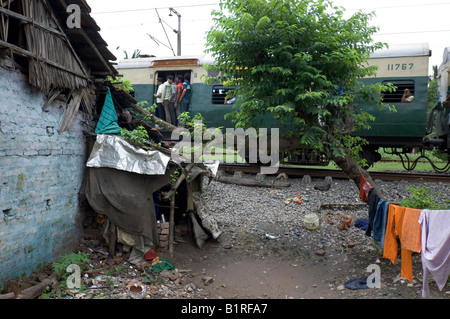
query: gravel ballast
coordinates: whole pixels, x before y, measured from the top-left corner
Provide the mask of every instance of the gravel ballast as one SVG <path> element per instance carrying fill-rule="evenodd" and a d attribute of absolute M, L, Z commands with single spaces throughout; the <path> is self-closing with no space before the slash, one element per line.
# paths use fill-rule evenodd
<path fill-rule="evenodd" d="M 222 183 L 215 181 L 205 183 L 204 189 L 208 199 L 210 209 L 219 224 L 225 231 L 237 234 L 244 232 L 269 239 L 277 238 L 293 242 L 302 242 L 303 247 L 312 249 L 329 246 L 336 244 L 341 245 L 340 239 L 350 242 L 359 241 L 368 241 L 367 244 L 371 244 L 371 239 L 366 237 L 361 229 L 354 227 L 355 220 L 368 218 L 368 206 L 359 199 L 359 189 L 353 181 L 342 179 L 333 179 L 327 176 L 326 181 L 331 181 L 331 186 L 329 190 L 323 191 L 315 189 L 315 185 L 324 183 L 324 179 L 315 179 L 301 178 L 289 179 L 290 187 L 274 189 L 270 188 L 244 186 Z M 408 185 L 416 188 L 423 187 L 430 189 L 432 195 L 435 200 L 441 202 L 448 198 L 448 185 L 443 183 L 392 181 L 386 181 L 376 180 L 383 197 L 387 202 L 399 204 L 405 198 L 409 197 L 410 193 L 407 189 Z M 316 230 L 309 230 L 304 227 L 303 220 L 306 214 L 315 213 L 319 218 L 320 224 Z M 351 216 L 351 225 L 342 228 L 347 216 Z M 301 199 L 300 203 L 295 202 L 296 197 Z"/>
<path fill-rule="evenodd" d="M 328 274 L 321 279 L 330 289 L 338 292 L 344 298 L 372 298 L 379 299 L 402 298 L 421 298 L 422 278 L 422 267 L 419 253 L 413 253 L 413 270 L 414 278 L 412 284 L 400 276 L 401 257 L 399 252 L 397 263 L 393 264 L 388 260 L 383 258 L 383 249 L 370 237 L 366 235 L 364 230 L 355 226 L 355 222 L 368 219 L 369 207 L 359 197 L 359 188 L 352 180 L 325 178 L 297 178 L 289 179 L 290 187 L 275 189 L 264 187 L 253 187 L 222 183 L 214 180 L 209 183 L 205 180 L 204 193 L 208 200 L 210 210 L 223 232 L 221 244 L 227 250 L 242 251 L 252 258 L 275 258 L 279 260 L 293 261 L 304 267 L 322 267 Z M 449 199 L 449 185 L 445 183 L 376 180 L 382 196 L 389 203 L 400 204 L 403 198 L 410 198 L 411 194 L 407 187 L 426 187 L 435 201 L 441 203 Z M 349 280 L 367 276 L 367 267 L 374 264 L 380 265 L 382 273 L 382 289 L 351 290 L 344 288 L 344 283 Z M 316 213 L 320 221 L 318 229 L 310 230 L 304 226 L 303 220 L 306 214 Z M 450 298 L 450 285 L 442 291 L 433 288 L 433 298 Z M 323 184 L 325 179 L 331 181 L 330 188 L 325 191 L 314 189 L 316 185 Z M 300 198 L 303 202 L 295 203 L 295 198 Z M 248 174 L 245 178 L 255 178 Z"/>

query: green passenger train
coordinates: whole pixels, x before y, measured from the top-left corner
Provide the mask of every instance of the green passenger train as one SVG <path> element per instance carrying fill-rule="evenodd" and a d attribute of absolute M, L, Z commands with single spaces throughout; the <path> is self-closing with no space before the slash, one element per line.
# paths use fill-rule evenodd
<path fill-rule="evenodd" d="M 389 149 L 401 156 L 406 155 L 414 149 L 422 150 L 436 148 L 448 153 L 450 152 L 450 109 L 447 105 L 449 82 L 450 49 L 445 54 L 440 79 L 440 90 L 441 100 L 428 118 L 427 112 L 429 59 L 431 52 L 427 43 L 397 45 L 375 52 L 367 62 L 371 65 L 378 65 L 377 76 L 360 79 L 367 84 L 380 81 L 393 83 L 397 88 L 395 92 L 384 93 L 383 99 L 387 103 L 395 106 L 396 112 L 365 104 L 364 109 L 375 117 L 375 121 L 371 123 L 371 129 L 356 132 L 357 135 L 363 137 L 369 142 L 362 155 L 370 165 L 379 160 L 380 156 L 377 151 L 381 148 Z M 235 127 L 231 119 L 225 119 L 225 115 L 233 111 L 233 105 L 227 104 L 225 98 L 228 88 L 219 83 L 205 84 L 205 77 L 209 74 L 204 66 L 215 62 L 210 58 L 203 56 L 184 56 L 141 58 L 124 60 L 119 63 L 117 68 L 124 78 L 130 80 L 135 90 L 135 98 L 139 101 L 148 101 L 150 105 L 156 102 L 153 96 L 157 89 L 156 81 L 159 76 L 165 80 L 168 75 L 190 74 L 191 96 L 189 110 L 192 116 L 200 112 L 207 127 Z M 324 165 L 328 162 L 322 156 L 308 150 L 300 149 L 295 140 L 280 139 L 280 147 L 289 153 L 280 157 L 280 164 Z M 402 97 L 406 88 L 415 96 L 413 102 L 403 104 Z M 433 125 L 436 129 L 436 136 L 429 138 Z M 270 122 L 267 128 L 278 127 L 278 123 Z"/>

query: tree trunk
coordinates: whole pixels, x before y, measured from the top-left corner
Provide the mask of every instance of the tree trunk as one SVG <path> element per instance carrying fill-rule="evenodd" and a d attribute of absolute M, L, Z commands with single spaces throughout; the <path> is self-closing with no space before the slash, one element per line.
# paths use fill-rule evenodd
<path fill-rule="evenodd" d="M 17 294 L 16 299 L 32 299 L 36 298 L 44 292 L 46 287 L 52 285 L 52 286 L 56 286 L 58 281 L 57 280 L 57 276 L 54 272 L 51 276 L 43 280 L 42 282 L 35 286 L 28 288 L 24 290 L 18 295 Z M 56 287 L 51 287 L 54 288 Z"/>
<path fill-rule="evenodd" d="M 354 181 L 359 191 L 360 185 L 360 179 L 361 173 L 368 183 L 374 188 L 378 195 L 381 199 L 381 194 L 376 184 L 368 172 L 364 169 L 352 158 L 348 154 L 344 157 L 333 157 L 331 158 L 342 170 L 348 177 Z"/>
<path fill-rule="evenodd" d="M 169 131 L 173 132 L 177 127 L 157 117 L 153 114 L 147 111 L 143 108 L 138 105 L 134 104 L 133 104 L 131 105 L 130 105 L 133 109 L 146 117 L 152 122 L 168 130 Z"/>

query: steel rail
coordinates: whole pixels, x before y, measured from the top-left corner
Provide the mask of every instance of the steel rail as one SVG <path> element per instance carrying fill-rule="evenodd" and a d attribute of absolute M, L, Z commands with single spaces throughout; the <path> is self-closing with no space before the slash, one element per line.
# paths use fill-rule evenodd
<path fill-rule="evenodd" d="M 382 171 L 369 171 L 369 172 L 373 179 L 392 181 L 400 180 L 420 182 L 437 182 L 450 183 L 450 174 L 439 174 L 431 172 L 427 173 L 398 172 Z M 286 166 L 280 166 L 278 169 L 277 174 L 284 173 L 291 177 L 299 177 L 307 175 L 314 177 L 323 177 L 330 176 L 334 178 L 346 179 L 348 178 L 346 174 L 340 170 L 336 169 L 305 168 Z M 260 167 L 255 165 L 241 164 L 220 164 L 219 170 L 223 170 L 228 172 L 241 171 L 255 174 L 260 172 Z"/>

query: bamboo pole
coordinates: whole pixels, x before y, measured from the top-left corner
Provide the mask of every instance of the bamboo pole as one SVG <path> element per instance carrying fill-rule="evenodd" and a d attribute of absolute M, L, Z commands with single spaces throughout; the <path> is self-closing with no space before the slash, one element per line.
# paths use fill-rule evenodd
<path fill-rule="evenodd" d="M 175 195 L 174 193 L 171 197 L 170 209 L 169 224 L 169 251 L 171 256 L 173 256 L 174 236 L 175 229 L 174 218 L 175 199 Z"/>
<path fill-rule="evenodd" d="M 195 164 L 193 163 L 191 163 L 187 165 L 185 169 L 182 173 L 178 178 L 176 182 L 171 188 L 171 190 L 166 193 L 163 194 L 163 198 L 166 199 L 168 199 L 174 195 L 176 191 L 184 180 L 187 178 L 189 171 L 193 168 Z"/>

